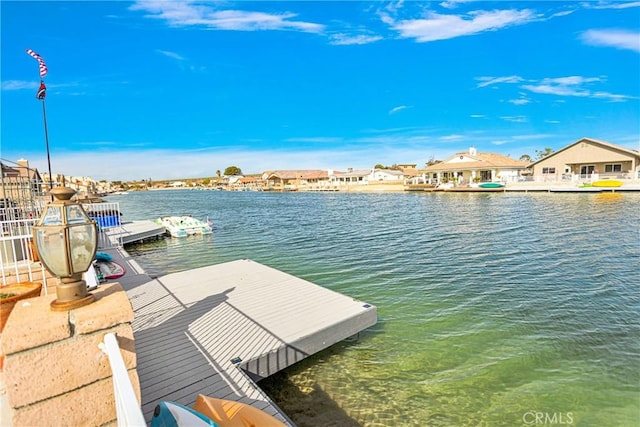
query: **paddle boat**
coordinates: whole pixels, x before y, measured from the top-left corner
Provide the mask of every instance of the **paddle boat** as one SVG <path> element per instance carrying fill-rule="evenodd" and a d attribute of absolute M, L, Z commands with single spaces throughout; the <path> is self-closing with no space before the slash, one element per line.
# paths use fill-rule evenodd
<path fill-rule="evenodd" d="M 266 412 L 246 404 L 234 401 L 215 398 L 199 394 L 193 408 L 188 407 L 174 402 L 166 401 L 159 402 L 155 409 L 151 423 L 151 427 L 279 427 L 285 427 L 285 424 Z"/>
<path fill-rule="evenodd" d="M 203 234 L 212 234 L 212 227 L 210 221 L 204 222 L 189 215 L 183 215 L 181 216 L 171 216 L 161 217 L 155 220 L 156 223 L 164 226 L 167 233 L 173 237 L 185 237 L 190 235 Z"/>
<path fill-rule="evenodd" d="M 500 188 L 504 187 L 504 184 L 497 182 L 486 182 L 478 185 L 479 188 Z"/>
<path fill-rule="evenodd" d="M 593 187 L 610 187 L 608 188 L 618 187 L 622 186 L 623 182 L 618 180 L 610 179 L 605 179 L 597 181 L 591 183 L 592 188 Z"/>

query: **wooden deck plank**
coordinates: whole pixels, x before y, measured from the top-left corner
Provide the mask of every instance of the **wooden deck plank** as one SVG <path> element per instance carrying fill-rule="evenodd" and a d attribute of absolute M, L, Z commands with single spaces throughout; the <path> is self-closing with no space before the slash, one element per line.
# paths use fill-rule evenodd
<path fill-rule="evenodd" d="M 375 307 L 277 270 L 249 260 L 240 260 L 169 275 L 128 286 L 126 279 L 121 282 L 128 294 L 135 313 L 134 332 L 144 414 L 148 422 L 158 401 L 168 400 L 191 406 L 199 393 L 220 398 L 245 402 L 262 409 L 289 424 L 289 420 L 256 385 L 248 373 L 257 378 L 266 377 L 303 359 L 376 323 L 377 319 Z"/>

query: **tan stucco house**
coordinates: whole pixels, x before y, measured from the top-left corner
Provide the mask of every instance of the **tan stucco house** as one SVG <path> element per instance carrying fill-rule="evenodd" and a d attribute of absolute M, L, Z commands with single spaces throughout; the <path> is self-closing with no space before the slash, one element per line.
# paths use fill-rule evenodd
<path fill-rule="evenodd" d="M 583 138 L 529 165 L 534 181 L 542 182 L 573 181 L 590 179 L 594 176 L 601 178 L 628 179 L 640 180 L 640 152 L 606 142 L 588 138 Z"/>
<path fill-rule="evenodd" d="M 522 171 L 526 170 L 528 163 L 513 159 L 507 156 L 493 153 L 478 153 L 475 147 L 471 147 L 468 152 L 459 152 L 440 162 L 427 166 L 423 171 L 427 183 L 437 184 L 454 183 L 458 185 L 480 182 L 515 182 L 519 180 Z"/>

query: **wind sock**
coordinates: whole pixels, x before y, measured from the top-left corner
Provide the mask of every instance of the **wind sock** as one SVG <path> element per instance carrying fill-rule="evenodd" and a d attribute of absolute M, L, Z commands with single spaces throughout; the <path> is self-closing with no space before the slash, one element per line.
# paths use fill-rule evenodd
<path fill-rule="evenodd" d="M 27 53 L 38 61 L 39 65 L 40 78 L 43 79 L 46 74 L 47 74 L 48 70 L 46 65 L 42 57 L 31 49 L 27 49 L 26 51 Z"/>
<path fill-rule="evenodd" d="M 46 96 L 46 87 L 43 81 L 41 81 L 40 86 L 36 95 L 36 98 L 40 100 L 44 100 Z"/>

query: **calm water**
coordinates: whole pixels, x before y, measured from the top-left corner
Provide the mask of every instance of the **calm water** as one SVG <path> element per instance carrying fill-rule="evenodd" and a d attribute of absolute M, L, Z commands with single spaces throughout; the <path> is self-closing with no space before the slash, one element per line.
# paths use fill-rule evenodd
<path fill-rule="evenodd" d="M 150 219 L 163 215 L 188 213 L 214 222 L 213 236 L 161 240 L 126 248 L 151 276 L 243 258 L 252 259 L 378 306 L 379 323 L 354 342 L 344 342 L 298 365 L 265 385 L 276 401 L 302 426 L 358 424 L 369 426 L 504 426 L 529 425 L 640 426 L 640 193 L 573 194 L 418 194 L 262 193 L 177 190 L 133 193 L 108 199 L 119 202 L 125 220 Z"/>

